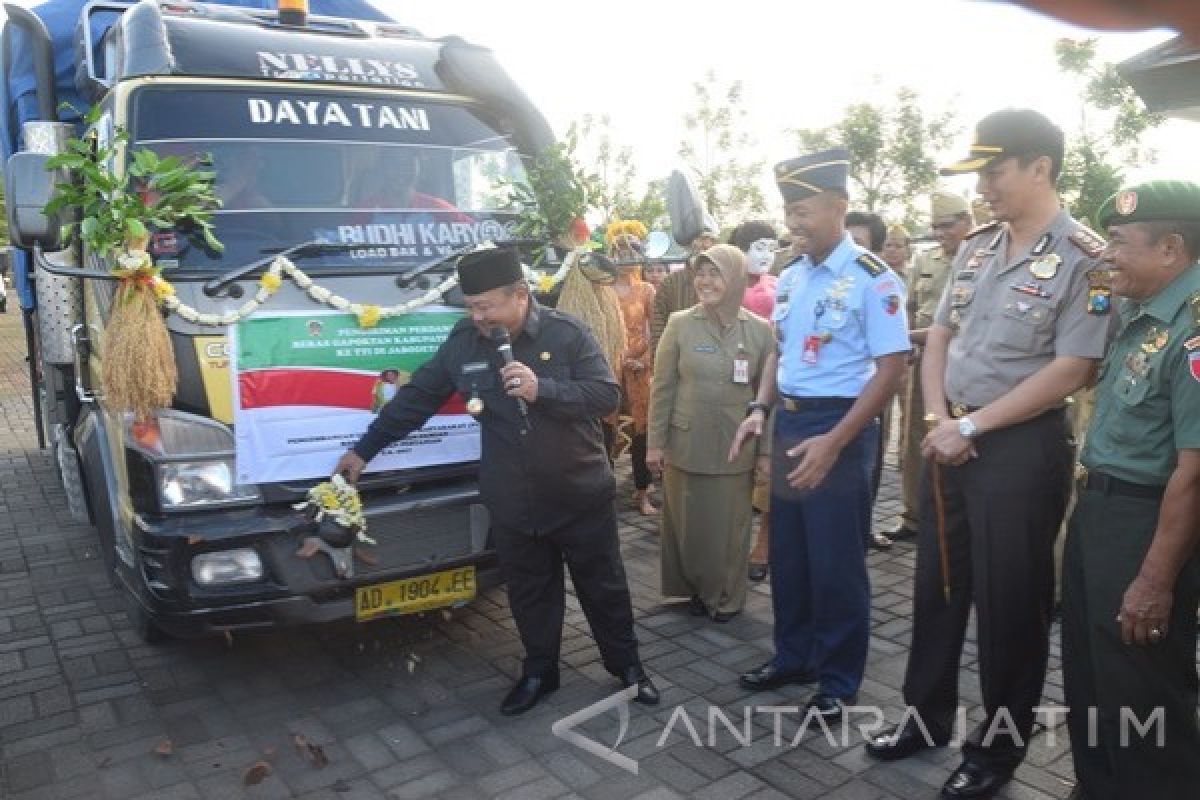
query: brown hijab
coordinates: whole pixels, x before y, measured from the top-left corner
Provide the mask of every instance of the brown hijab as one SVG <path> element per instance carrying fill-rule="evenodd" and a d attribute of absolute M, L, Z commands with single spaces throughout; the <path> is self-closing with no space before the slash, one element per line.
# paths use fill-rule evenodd
<path fill-rule="evenodd" d="M 727 244 L 718 244 L 706 250 L 697 257 L 696 262 L 697 266 L 706 261 L 710 262 L 718 268 L 727 286 L 726 292 L 718 306 L 720 315 L 725 322 L 731 322 L 737 318 L 738 311 L 741 307 L 744 293 L 747 285 L 747 263 L 745 255 L 738 247 Z"/>

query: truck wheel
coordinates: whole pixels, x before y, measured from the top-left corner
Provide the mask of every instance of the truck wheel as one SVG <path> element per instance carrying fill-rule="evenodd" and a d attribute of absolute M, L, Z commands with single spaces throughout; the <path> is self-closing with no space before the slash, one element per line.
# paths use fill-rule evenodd
<path fill-rule="evenodd" d="M 156 645 L 169 641 L 171 637 L 155 624 L 148 614 L 138 601 L 127 593 L 123 586 L 121 590 L 125 598 L 127 615 L 136 636 L 145 644 Z"/>
<path fill-rule="evenodd" d="M 130 595 L 130 590 L 117 574 L 118 558 L 115 549 L 116 534 L 114 517 L 106 488 L 98 485 L 98 469 L 86 469 L 88 488 L 91 498 L 100 555 L 107 578 L 120 594 L 125 605 L 127 614 L 134 632 L 141 641 L 147 644 L 157 644 L 165 641 L 170 637 L 155 625 L 138 600 Z"/>

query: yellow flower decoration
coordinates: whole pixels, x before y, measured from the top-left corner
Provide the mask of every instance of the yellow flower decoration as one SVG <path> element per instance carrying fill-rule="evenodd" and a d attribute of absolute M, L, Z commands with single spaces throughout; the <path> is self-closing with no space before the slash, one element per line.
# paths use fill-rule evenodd
<path fill-rule="evenodd" d="M 272 293 L 278 290 L 282 284 L 282 279 L 279 275 L 269 272 L 261 276 L 259 283 L 263 288 Z"/>
<path fill-rule="evenodd" d="M 371 328 L 376 326 L 382 317 L 382 309 L 377 305 L 369 305 L 364 305 L 362 312 L 358 316 L 358 323 L 360 328 Z"/>
<path fill-rule="evenodd" d="M 538 278 L 538 291 L 543 294 L 548 293 L 553 290 L 555 283 L 553 276 L 543 275 Z"/>
<path fill-rule="evenodd" d="M 156 297 L 160 302 L 176 293 L 175 287 L 169 282 L 159 277 L 153 282 L 152 287 Z"/>

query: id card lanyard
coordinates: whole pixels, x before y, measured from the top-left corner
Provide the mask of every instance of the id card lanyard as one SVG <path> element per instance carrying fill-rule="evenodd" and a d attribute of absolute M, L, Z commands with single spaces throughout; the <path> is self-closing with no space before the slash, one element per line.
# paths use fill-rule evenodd
<path fill-rule="evenodd" d="M 748 354 L 745 345 L 745 328 L 744 321 L 739 320 L 739 340 L 737 346 L 737 353 L 733 361 L 733 368 L 732 383 L 739 385 L 748 385 L 750 381 Z"/>

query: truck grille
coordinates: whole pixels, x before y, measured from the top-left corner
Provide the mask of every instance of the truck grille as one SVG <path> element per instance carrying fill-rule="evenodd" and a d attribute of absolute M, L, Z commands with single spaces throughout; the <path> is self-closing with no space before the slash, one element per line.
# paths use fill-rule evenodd
<path fill-rule="evenodd" d="M 424 512 L 408 512 L 368 517 L 368 535 L 378 543 L 374 546 L 360 546 L 371 552 L 378 563 L 370 566 L 358 560 L 354 568 L 357 574 L 366 574 L 405 567 L 430 565 L 471 554 L 471 516 L 469 508 L 441 509 Z"/>

